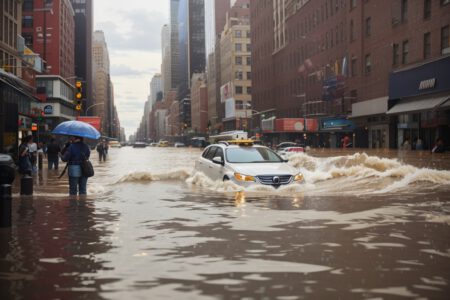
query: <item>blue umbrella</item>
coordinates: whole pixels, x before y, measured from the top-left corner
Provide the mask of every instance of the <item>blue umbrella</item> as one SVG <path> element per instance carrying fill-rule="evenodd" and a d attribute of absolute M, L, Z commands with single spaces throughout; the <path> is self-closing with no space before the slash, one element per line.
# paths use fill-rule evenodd
<path fill-rule="evenodd" d="M 87 123 L 79 121 L 66 121 L 61 123 L 53 130 L 52 134 L 76 136 L 80 137 L 94 139 L 96 140 L 100 138 L 101 135 L 98 130 L 91 125 Z"/>

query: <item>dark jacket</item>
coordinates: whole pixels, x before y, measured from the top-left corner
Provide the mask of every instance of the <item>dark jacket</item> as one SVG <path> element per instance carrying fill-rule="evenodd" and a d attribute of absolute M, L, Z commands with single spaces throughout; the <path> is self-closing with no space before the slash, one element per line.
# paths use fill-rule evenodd
<path fill-rule="evenodd" d="M 88 146 L 82 142 L 78 142 L 70 145 L 65 152 L 62 158 L 63 162 L 68 162 L 69 165 L 80 165 L 83 160 L 85 159 L 89 159 L 90 155 L 90 150 Z"/>
<path fill-rule="evenodd" d="M 56 158 L 61 151 L 61 150 L 60 146 L 56 143 L 52 142 L 54 143 L 50 143 L 47 147 L 47 153 L 48 157 L 52 158 Z"/>

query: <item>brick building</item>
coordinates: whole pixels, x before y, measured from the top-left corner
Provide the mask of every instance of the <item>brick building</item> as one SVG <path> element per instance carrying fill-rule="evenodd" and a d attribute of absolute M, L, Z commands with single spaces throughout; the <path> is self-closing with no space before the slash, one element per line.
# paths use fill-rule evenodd
<path fill-rule="evenodd" d="M 206 84 L 206 77 L 204 73 L 194 73 L 191 80 L 191 110 L 192 128 L 196 134 L 198 133 L 205 134 L 207 133 L 208 115 L 208 96 Z"/>
<path fill-rule="evenodd" d="M 421 64 L 433 63 L 435 59 L 445 58 L 448 54 L 448 30 L 450 11 L 449 0 L 423 1 L 399 0 L 362 1 L 350 0 L 288 0 L 284 1 L 252 0 L 251 5 L 253 76 L 253 108 L 261 113 L 255 124 L 261 124 L 261 128 L 274 143 L 284 139 L 306 139 L 308 144 L 336 147 L 344 135 L 353 135 L 353 141 L 357 147 L 397 147 L 399 139 L 404 137 L 398 127 L 414 125 L 416 131 L 410 130 L 406 133 L 411 139 L 420 135 L 420 120 L 413 122 L 399 121 L 399 118 L 421 118 L 420 111 L 413 115 L 402 116 L 404 112 L 392 113 L 387 112 L 400 99 L 391 99 L 389 84 L 395 72 Z M 304 126 L 297 126 L 297 130 L 276 130 L 276 118 L 296 119 Z M 443 77 L 440 93 L 447 91 L 450 84 Z M 435 137 L 444 134 L 439 131 L 428 136 L 429 145 Z M 419 95 L 434 93 L 429 90 Z"/>

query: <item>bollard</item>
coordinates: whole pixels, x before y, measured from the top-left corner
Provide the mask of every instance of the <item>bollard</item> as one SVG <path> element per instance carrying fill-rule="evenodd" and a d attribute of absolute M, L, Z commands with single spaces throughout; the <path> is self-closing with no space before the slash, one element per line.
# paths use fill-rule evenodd
<path fill-rule="evenodd" d="M 32 177 L 28 175 L 24 175 L 21 179 L 20 192 L 21 195 L 26 195 L 28 196 L 33 195 L 33 179 Z"/>
<path fill-rule="evenodd" d="M 38 153 L 38 168 L 40 172 L 43 168 L 43 155 L 40 153 Z"/>
<path fill-rule="evenodd" d="M 11 185 L 5 185 L 0 185 L 0 228 L 9 227 L 11 227 L 12 221 L 11 222 L 12 214 L 12 202 L 11 189 Z"/>

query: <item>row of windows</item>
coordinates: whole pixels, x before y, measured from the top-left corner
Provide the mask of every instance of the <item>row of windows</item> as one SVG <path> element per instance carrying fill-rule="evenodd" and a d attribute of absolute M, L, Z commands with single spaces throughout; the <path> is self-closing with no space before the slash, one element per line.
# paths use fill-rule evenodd
<path fill-rule="evenodd" d="M 244 37 L 249 38 L 251 37 L 250 32 L 250 30 L 246 30 L 244 31 L 240 30 L 236 30 L 234 31 L 234 35 L 236 38 L 240 38 Z M 242 34 L 245 33 L 245 36 Z"/>
<path fill-rule="evenodd" d="M 235 51 L 237 52 L 241 52 L 243 51 L 243 47 L 241 46 L 244 46 L 240 43 L 236 43 L 235 46 Z M 251 52 L 251 45 L 252 44 L 248 43 L 246 45 L 246 50 L 247 52 Z"/>
<path fill-rule="evenodd" d="M 243 86 L 235 86 L 235 93 L 236 95 L 240 95 L 244 94 L 244 88 Z M 252 87 L 248 86 L 246 88 L 245 86 L 246 90 L 246 94 L 251 95 L 251 88 Z"/>
<path fill-rule="evenodd" d="M 235 59 L 235 64 L 238 65 L 243 65 L 243 57 L 241 56 L 236 56 Z M 245 57 L 246 61 L 246 65 L 252 66 L 251 65 L 251 57 L 249 56 L 247 56 Z"/>
<path fill-rule="evenodd" d="M 246 72 L 246 78 L 244 78 L 244 72 L 242 71 L 236 71 L 235 74 L 235 79 L 240 80 L 245 80 L 243 79 L 250 80 L 251 80 L 251 72 Z"/>

